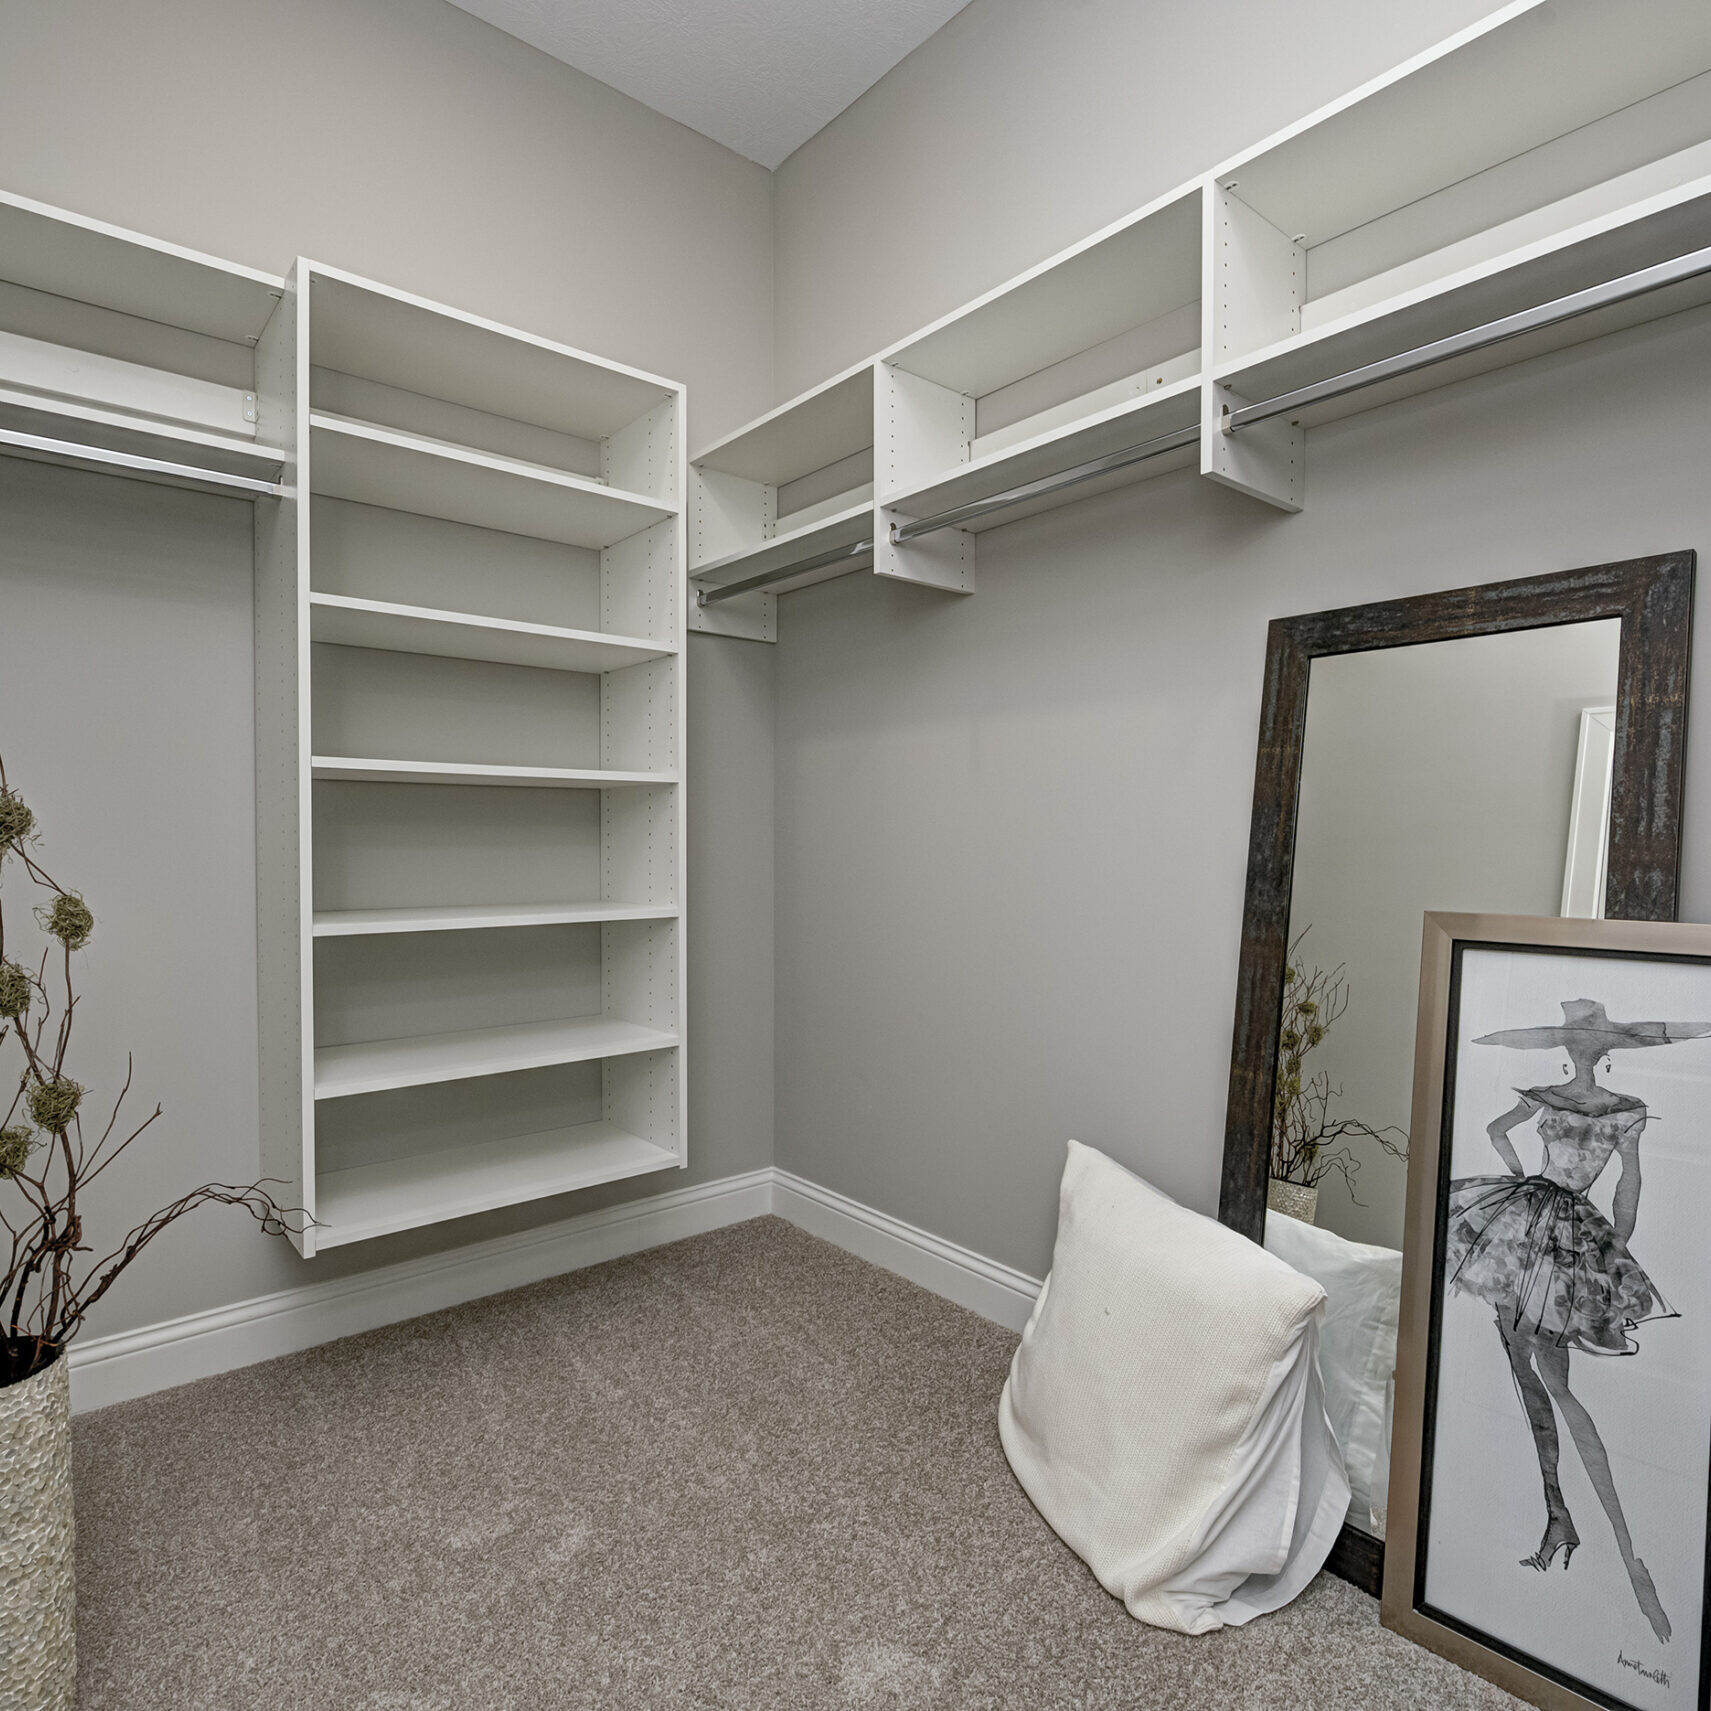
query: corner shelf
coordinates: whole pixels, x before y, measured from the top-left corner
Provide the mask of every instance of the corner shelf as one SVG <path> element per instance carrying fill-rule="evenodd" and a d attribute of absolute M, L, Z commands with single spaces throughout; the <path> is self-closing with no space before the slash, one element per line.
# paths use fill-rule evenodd
<path fill-rule="evenodd" d="M 338 1098 L 660 1050 L 679 1045 L 678 1034 L 602 1016 L 495 1027 L 317 1048 L 314 1054 L 314 1095 L 317 1100 Z"/>
<path fill-rule="evenodd" d="M 381 1164 L 353 1167 L 326 1173 L 319 1180 L 317 1246 L 327 1248 L 678 1166 L 677 1154 L 604 1120 L 555 1130 L 431 1152 Z"/>
<path fill-rule="evenodd" d="M 311 640 L 331 644 L 584 673 L 599 673 L 676 654 L 675 646 L 627 636 L 516 621 L 339 595 L 310 594 Z"/>
<path fill-rule="evenodd" d="M 711 445 L 692 460 L 689 482 L 689 576 L 708 588 L 740 580 L 795 557 L 805 558 L 873 535 L 875 367 L 867 362 L 836 376 Z M 690 610 L 689 627 L 703 632 L 775 640 L 774 593 L 762 590 L 733 597 L 729 603 Z M 788 586 L 801 587 L 861 568 L 855 559 L 811 571 Z"/>

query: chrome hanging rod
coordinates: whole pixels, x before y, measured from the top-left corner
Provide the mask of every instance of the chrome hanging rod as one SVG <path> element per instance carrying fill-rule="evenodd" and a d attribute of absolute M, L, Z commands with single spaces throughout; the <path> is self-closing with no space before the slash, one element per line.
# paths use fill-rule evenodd
<path fill-rule="evenodd" d="M 1223 425 L 1231 433 L 1432 366 L 1711 272 L 1711 247 L 1707 247 L 1354 369 L 1229 412 Z"/>
<path fill-rule="evenodd" d="M 892 524 L 890 540 L 899 545 L 1017 504 L 1090 480 L 1107 472 L 1143 462 L 1196 442 L 1200 429 L 1195 426 L 1150 439 L 976 501 L 903 524 Z"/>
<path fill-rule="evenodd" d="M 103 447 L 39 436 L 9 429 L 0 429 L 0 452 L 9 447 L 21 452 L 38 454 L 41 460 L 83 465 L 94 465 L 154 478 L 172 478 L 195 483 L 202 487 L 251 496 L 279 497 L 284 491 L 279 484 L 255 478 L 165 461 Z"/>
<path fill-rule="evenodd" d="M 873 539 L 865 539 L 713 589 L 697 589 L 697 606 L 705 607 L 829 565 L 871 554 L 874 547 Z"/>

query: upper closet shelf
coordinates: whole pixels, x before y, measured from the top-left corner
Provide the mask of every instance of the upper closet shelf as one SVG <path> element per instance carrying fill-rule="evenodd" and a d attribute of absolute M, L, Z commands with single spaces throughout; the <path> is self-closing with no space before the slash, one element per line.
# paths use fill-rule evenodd
<path fill-rule="evenodd" d="M 1191 375 L 1059 427 L 999 448 L 915 486 L 879 496 L 880 507 L 911 519 L 933 516 L 1038 483 L 1049 487 L 1051 479 L 1111 454 L 1181 434 L 1196 425 L 1200 407 L 1200 376 Z M 1198 446 L 1192 442 L 1163 449 L 1146 459 L 1005 505 L 1002 509 L 957 524 L 972 534 L 1198 462 Z"/>
<path fill-rule="evenodd" d="M 390 387 L 588 440 L 606 440 L 683 392 L 678 383 L 314 262 L 308 263 L 314 364 Z"/>
<path fill-rule="evenodd" d="M 1273 397 L 1587 290 L 1711 244 L 1711 180 L 1708 176 L 1456 270 L 1437 273 L 1435 255 L 1415 267 L 1397 268 L 1398 294 L 1326 319 L 1248 353 L 1221 362 L 1213 378 L 1251 401 Z M 1554 322 L 1525 335 L 1305 411 L 1296 418 L 1306 426 L 1359 411 L 1711 301 L 1711 273 L 1588 314 Z M 1515 221 L 1523 230 L 1538 222 Z"/>
<path fill-rule="evenodd" d="M 677 513 L 677 507 L 561 470 L 317 411 L 310 414 L 313 489 L 317 494 L 583 547 L 606 547 Z"/>
<path fill-rule="evenodd" d="M 1207 360 L 1214 381 L 1242 400 L 1259 401 L 1418 349 L 1696 251 L 1711 242 L 1711 9 L 1701 0 L 1651 0 L 1643 7 L 1610 6 L 1607 0 L 1521 0 L 1229 162 L 1210 176 L 1215 346 Z M 1711 297 L 1704 279 L 1685 282 L 1583 318 L 1578 316 L 1292 418 L 1308 424 L 1690 307 Z"/>
<path fill-rule="evenodd" d="M 586 673 L 601 673 L 675 654 L 676 647 L 627 636 L 535 624 L 343 596 L 317 593 L 310 596 L 311 638 L 322 643 Z"/>
<path fill-rule="evenodd" d="M 181 423 L 149 419 L 83 402 L 47 397 L 0 384 L 0 429 L 193 468 L 208 473 L 249 478 L 260 483 L 276 484 L 282 475 L 283 455 L 279 449 Z"/>
<path fill-rule="evenodd" d="M 254 345 L 284 292 L 283 279 L 29 199 L 0 191 L 0 279 L 38 291 L 231 342 Z"/>
<path fill-rule="evenodd" d="M 866 540 L 871 545 L 874 525 L 872 503 L 863 502 L 796 528 L 779 533 L 757 545 L 728 553 L 716 559 L 691 566 L 691 579 L 709 587 L 724 586 L 751 576 L 764 575 L 782 566 L 805 563 L 823 554 Z M 852 558 L 848 568 L 858 567 Z M 783 583 L 771 585 L 783 589 Z"/>
<path fill-rule="evenodd" d="M 1139 369 L 1197 346 L 1201 261 L 1199 188 L 1194 184 L 1161 198 L 915 333 L 883 353 L 883 361 L 953 392 L 980 399 L 1125 339 L 1140 353 L 1122 372 Z M 1072 373 L 1062 377 L 1065 398 L 1086 390 Z M 1109 351 L 1107 361 L 1120 363 L 1125 351 Z"/>
<path fill-rule="evenodd" d="M 312 759 L 312 775 L 315 780 L 396 784 L 497 785 L 543 788 L 596 788 L 668 785 L 677 783 L 672 773 L 582 768 L 558 768 L 342 757 L 316 755 Z"/>
<path fill-rule="evenodd" d="M 837 376 L 773 410 L 696 454 L 691 461 L 698 470 L 729 475 L 776 489 L 861 454 L 874 444 L 874 375 L 871 361 Z"/>

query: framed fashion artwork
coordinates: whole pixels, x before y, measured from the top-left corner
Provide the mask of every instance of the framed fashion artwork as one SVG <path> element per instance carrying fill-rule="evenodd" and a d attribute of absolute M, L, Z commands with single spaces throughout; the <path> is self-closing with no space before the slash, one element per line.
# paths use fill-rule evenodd
<path fill-rule="evenodd" d="M 1706 1600 L 1711 1458 L 1711 926 L 1485 915 L 1427 914 L 1424 932 L 1383 1608 L 1384 1623 L 1540 1706 L 1682 1711 L 1706 1705 L 1711 1676 Z"/>

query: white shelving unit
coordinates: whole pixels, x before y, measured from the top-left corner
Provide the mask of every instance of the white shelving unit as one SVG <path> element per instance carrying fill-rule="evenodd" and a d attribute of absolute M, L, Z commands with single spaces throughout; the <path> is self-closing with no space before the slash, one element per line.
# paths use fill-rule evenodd
<path fill-rule="evenodd" d="M 690 472 L 689 573 L 704 587 L 722 587 L 771 570 L 782 562 L 799 563 L 871 538 L 874 479 L 874 365 L 864 364 L 833 379 L 712 446 L 697 458 Z M 739 596 L 730 605 L 690 610 L 692 629 L 775 641 L 774 595 L 873 562 L 868 554 L 826 570 L 810 570 L 768 591 Z"/>
<path fill-rule="evenodd" d="M 1649 0 L 1642 8 L 1614 7 L 1597 0 L 1525 0 L 1498 13 L 1225 165 L 1209 177 L 1205 470 L 1283 508 L 1299 508 L 1305 497 L 1304 427 L 1711 299 L 1707 280 L 1551 328 L 1234 437 L 1218 432 L 1223 409 L 1281 394 L 1699 248 L 1711 241 L 1711 10 L 1693 0 Z"/>
<path fill-rule="evenodd" d="M 974 590 L 977 535 L 1053 506 L 1186 466 L 1286 511 L 1306 504 L 1306 430 L 1316 424 L 1711 300 L 1711 270 L 1534 327 L 1343 389 L 1328 383 L 1382 361 L 1403 369 L 1422 348 L 1711 246 L 1711 8 L 1696 0 L 1617 6 L 1606 0 L 1521 0 L 716 444 L 692 460 L 692 484 L 715 523 L 689 574 L 703 592 L 801 563 L 845 542 L 874 541 L 874 550 L 767 586 L 779 593 L 858 568 L 963 594 Z M 861 445 L 876 486 L 844 492 L 834 514 L 780 513 L 772 492 Z M 771 594 L 760 588 L 692 615 L 697 627 L 773 640 Z M 1305 388 L 1326 394 L 1249 422 L 1231 416 Z M 853 420 L 863 399 L 872 399 L 871 422 Z"/>
<path fill-rule="evenodd" d="M 1190 189 L 1157 202 L 892 348 L 877 364 L 878 569 L 963 593 L 974 588 L 975 535 L 987 528 L 1192 461 L 1188 451 L 1129 466 L 1087 485 L 1061 490 L 902 546 L 890 542 L 891 526 L 953 509 L 1054 475 L 1130 444 L 1190 427 L 1198 415 L 1200 312 L 1200 197 Z"/>
<path fill-rule="evenodd" d="M 284 280 L 21 197 L 0 191 L 0 453 L 246 499 L 278 498 L 284 458 L 281 447 L 259 429 L 256 347 L 280 307 Z"/>
<path fill-rule="evenodd" d="M 291 402 L 262 423 L 285 449 L 289 496 L 258 518 L 258 719 L 264 1159 L 316 1220 L 298 1244 L 303 1253 L 684 1163 L 682 387 L 305 259 L 284 285 L 288 310 L 261 344 L 267 397 Z"/>

